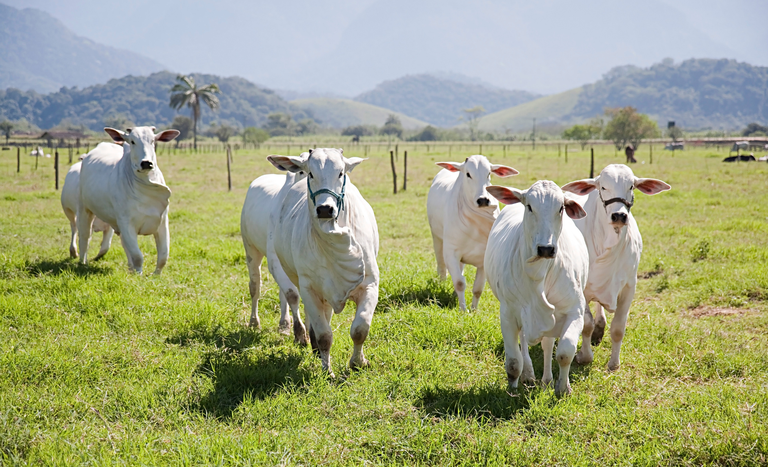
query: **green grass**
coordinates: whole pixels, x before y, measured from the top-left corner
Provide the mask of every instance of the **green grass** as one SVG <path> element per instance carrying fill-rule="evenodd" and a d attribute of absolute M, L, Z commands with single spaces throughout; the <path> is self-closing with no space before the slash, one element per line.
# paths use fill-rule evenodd
<path fill-rule="evenodd" d="M 333 320 L 335 380 L 327 380 L 315 355 L 278 333 L 278 297 L 274 281 L 266 277 L 261 310 L 263 332 L 244 327 L 250 311 L 245 260 L 239 233 L 239 215 L 247 185 L 257 175 L 273 171 L 264 158 L 266 151 L 234 154 L 233 192 L 227 192 L 224 154 L 161 156 L 159 161 L 171 189 L 171 258 L 161 277 L 130 275 L 118 240 L 103 260 L 83 268 L 68 258 L 69 227 L 53 189 L 52 160 L 43 160 L 35 173 L 33 158 L 22 159 L 22 173 L 15 174 L 15 158 L 4 152 L 0 165 L 0 464 L 210 464 L 265 465 L 372 464 L 749 465 L 768 463 L 768 234 L 768 164 L 721 164 L 724 153 L 697 150 L 671 155 L 656 149 L 650 166 L 647 145 L 640 147 L 636 175 L 669 181 L 674 190 L 652 197 L 639 194 L 633 210 L 645 238 L 639 285 L 629 320 L 620 371 L 608 373 L 609 341 L 596 348 L 594 365 L 572 368 L 573 396 L 557 399 L 550 388 L 534 387 L 507 394 L 497 303 L 487 286 L 477 312 L 458 312 L 449 282 L 437 282 L 425 207 L 429 183 L 447 154 L 409 148 L 408 191 L 392 195 L 388 156 L 374 155 L 354 172 L 352 178 L 375 209 L 380 231 L 381 298 L 366 345 L 370 368 L 349 372 L 351 305 Z M 567 164 L 553 152 L 506 152 L 491 147 L 490 160 L 516 167 L 522 175 L 494 182 L 525 188 L 540 177 L 563 183 L 588 176 L 587 152 L 571 153 Z M 154 270 L 155 247 L 150 236 L 141 240 L 148 272 Z M 597 148 L 596 168 L 615 161 L 613 149 Z M 542 354 L 539 346 L 531 350 L 537 375 L 541 376 Z M 452 160 L 468 156 L 454 147 Z M 347 147 L 346 156 L 362 155 Z"/>
<path fill-rule="evenodd" d="M 428 123 L 392 110 L 366 103 L 348 99 L 334 98 L 307 98 L 290 101 L 301 108 L 309 111 L 325 125 L 339 128 L 354 125 L 371 125 L 382 126 L 390 114 L 394 114 L 399 117 L 404 128 L 409 129 L 424 128 Z"/>

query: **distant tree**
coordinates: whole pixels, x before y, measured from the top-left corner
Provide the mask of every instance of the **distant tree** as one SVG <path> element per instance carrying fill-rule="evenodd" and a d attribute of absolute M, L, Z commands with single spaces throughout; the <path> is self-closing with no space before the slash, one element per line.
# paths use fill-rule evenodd
<path fill-rule="evenodd" d="M 757 123 L 750 123 L 742 132 L 742 136 L 764 136 L 768 135 L 768 126 L 764 126 Z"/>
<path fill-rule="evenodd" d="M 222 143 L 227 143 L 230 137 L 231 137 L 235 134 L 236 130 L 235 128 L 230 126 L 226 124 L 222 124 L 215 127 L 214 132 L 215 137 Z"/>
<path fill-rule="evenodd" d="M 403 129 L 400 119 L 394 114 L 389 114 L 383 126 L 380 130 L 381 134 L 387 135 L 391 141 L 392 135 L 400 138 L 402 137 Z"/>
<path fill-rule="evenodd" d="M 128 117 L 121 113 L 110 115 L 104 118 L 104 125 L 107 127 L 123 130 L 136 126 L 134 122 Z"/>
<path fill-rule="evenodd" d="M 362 125 L 356 125 L 354 126 L 349 126 L 343 129 L 341 133 L 342 136 L 355 136 L 360 137 L 367 136 L 371 136 L 375 134 L 375 132 L 370 126 Z"/>
<path fill-rule="evenodd" d="M 676 143 L 683 138 L 683 132 L 679 127 L 675 126 L 667 129 L 667 136 L 672 139 L 674 143 Z"/>
<path fill-rule="evenodd" d="M 191 118 L 186 116 L 180 115 L 176 115 L 171 123 L 170 128 L 178 130 L 180 133 L 175 140 L 177 147 L 180 141 L 188 139 L 193 131 L 194 122 Z"/>
<path fill-rule="evenodd" d="M 592 122 L 585 124 L 577 124 L 563 131 L 562 137 L 566 139 L 578 141 L 581 145 L 583 151 L 590 140 L 599 138 L 602 131 L 602 125 L 597 122 L 602 122 L 602 120 L 593 120 Z"/>
<path fill-rule="evenodd" d="M 468 109 L 463 109 L 468 125 L 470 133 L 470 139 L 474 142 L 477 138 L 477 130 L 481 116 L 486 112 L 483 106 L 479 105 Z"/>
<path fill-rule="evenodd" d="M 307 135 L 317 133 L 319 127 L 313 119 L 309 118 L 306 118 L 299 121 L 296 126 L 296 130 L 298 134 L 303 135 Z"/>
<path fill-rule="evenodd" d="M 242 136 L 244 144 L 250 143 L 258 146 L 269 139 L 270 135 L 266 130 L 259 128 L 252 127 L 248 127 L 243 130 Z"/>
<path fill-rule="evenodd" d="M 191 108 L 194 122 L 193 126 L 194 148 L 197 149 L 197 124 L 200 118 L 201 112 L 201 101 L 205 103 L 211 110 L 216 111 L 220 106 L 219 99 L 214 95 L 220 93 L 218 85 L 214 83 L 198 87 L 191 76 L 178 75 L 177 78 L 178 83 L 171 88 L 170 107 L 178 111 L 185 106 Z"/>
<path fill-rule="evenodd" d="M 292 136 L 295 134 L 296 124 L 290 114 L 279 112 L 277 113 L 272 113 L 267 116 L 267 121 L 264 127 L 269 133 L 272 136 Z"/>
<path fill-rule="evenodd" d="M 638 148 L 642 139 L 657 137 L 660 133 L 657 124 L 646 115 L 638 113 L 634 107 L 629 106 L 621 108 L 606 109 L 604 113 L 612 119 L 606 125 L 603 134 L 604 138 L 612 140 L 616 148 L 620 150 L 631 144 L 635 150 Z"/>
<path fill-rule="evenodd" d="M 440 131 L 436 127 L 429 125 L 425 127 L 418 133 L 409 138 L 410 141 L 437 141 L 441 139 Z"/>
<path fill-rule="evenodd" d="M 7 120 L 3 120 L 5 121 L 0 122 L 0 132 L 1 132 L 5 135 L 6 139 L 6 145 L 8 145 L 10 137 L 14 128 L 14 124 Z"/>

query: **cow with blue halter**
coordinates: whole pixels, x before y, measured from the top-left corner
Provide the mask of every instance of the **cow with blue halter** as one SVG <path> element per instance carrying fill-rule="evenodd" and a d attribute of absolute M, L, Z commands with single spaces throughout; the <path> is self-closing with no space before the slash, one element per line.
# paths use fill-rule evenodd
<path fill-rule="evenodd" d="M 362 347 L 368 335 L 373 314 L 378 301 L 379 273 L 376 259 L 379 247 L 378 229 L 373 211 L 352 182 L 348 174 L 365 159 L 344 157 L 342 149 L 318 148 L 300 156 L 286 156 L 272 155 L 267 158 L 278 169 L 295 173 L 304 172 L 307 178 L 288 187 L 282 202 L 272 213 L 268 247 L 288 279 L 297 286 L 304 305 L 312 348 L 319 353 L 324 370 L 333 375 L 330 357 L 333 335 L 330 324 L 333 314 L 342 312 L 348 300 L 356 302 L 356 314 L 350 329 L 354 348 L 349 364 L 352 369 L 368 365 Z"/>

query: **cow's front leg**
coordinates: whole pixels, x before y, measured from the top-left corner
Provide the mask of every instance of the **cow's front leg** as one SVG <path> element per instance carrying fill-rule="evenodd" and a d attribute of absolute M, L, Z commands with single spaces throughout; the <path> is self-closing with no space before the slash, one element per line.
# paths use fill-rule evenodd
<path fill-rule="evenodd" d="M 518 341 L 520 333 L 520 328 L 517 320 L 510 316 L 509 307 L 501 300 L 500 307 L 500 322 L 504 342 L 505 354 L 505 369 L 507 373 L 508 383 L 509 390 L 518 388 L 519 378 L 522 372 L 524 362 Z"/>
<path fill-rule="evenodd" d="M 473 295 L 471 307 L 472 310 L 476 310 L 483 291 L 486 279 L 484 268 L 483 266 L 478 266 L 473 286 Z"/>
<path fill-rule="evenodd" d="M 142 274 L 143 256 L 138 244 L 138 237 L 137 233 L 130 224 L 118 222 L 118 227 L 121 233 L 120 237 L 122 245 L 125 251 L 130 268 L 138 274 Z"/>
<path fill-rule="evenodd" d="M 579 364 L 587 364 L 592 362 L 594 358 L 591 341 L 593 332 L 595 328 L 595 323 L 591 312 L 589 308 L 589 304 L 587 304 L 584 316 L 584 324 L 582 334 L 582 340 L 580 349 L 574 360 Z"/>
<path fill-rule="evenodd" d="M 94 219 L 94 214 L 83 207 L 81 202 L 78 211 L 76 219 L 78 233 L 79 249 L 80 263 L 87 264 L 88 247 L 92 231 L 92 226 Z"/>
<path fill-rule="evenodd" d="M 166 211 L 154 236 L 156 244 L 157 254 L 157 264 L 154 273 L 156 275 L 160 275 L 167 262 L 169 255 L 170 238 L 168 220 L 168 213 Z"/>
<path fill-rule="evenodd" d="M 620 366 L 620 355 L 621 347 L 626 328 L 630 306 L 635 294 L 635 288 L 627 285 L 618 296 L 617 308 L 612 321 L 610 329 L 612 344 L 611 357 L 608 363 L 608 369 L 615 372 Z"/>
<path fill-rule="evenodd" d="M 350 335 L 354 345 L 353 352 L 349 364 L 352 369 L 368 366 L 368 362 L 363 353 L 363 345 L 368 335 L 372 319 L 378 300 L 378 284 L 369 284 L 355 301 L 357 302 L 356 315 L 350 329 Z"/>
<path fill-rule="evenodd" d="M 466 282 L 463 273 L 464 266 L 460 260 L 459 253 L 449 246 L 444 246 L 444 257 L 447 269 L 450 274 L 458 300 L 459 306 L 462 311 L 466 311 L 465 291 L 466 287 Z"/>
<path fill-rule="evenodd" d="M 571 387 L 569 381 L 569 375 L 571 364 L 575 356 L 578 343 L 578 338 L 582 331 L 584 322 L 583 317 L 583 309 L 587 304 L 582 302 L 566 313 L 563 329 L 557 347 L 555 358 L 559 366 L 559 374 L 555 389 L 555 396 L 560 397 L 571 393 Z"/>
<path fill-rule="evenodd" d="M 113 238 L 114 231 L 111 226 L 107 226 L 105 231 L 104 229 L 103 234 L 100 250 L 94 260 L 95 261 L 103 257 L 108 251 L 111 245 L 112 238 Z"/>
<path fill-rule="evenodd" d="M 329 322 L 327 318 L 332 312 L 328 304 L 314 293 L 307 284 L 302 284 L 300 287 L 301 298 L 304 303 L 305 310 L 310 327 L 310 334 L 313 338 L 313 347 L 316 345 L 323 369 L 332 377 L 335 377 L 331 364 L 330 352 L 333 340 L 332 330 Z"/>
<path fill-rule="evenodd" d="M 591 339 L 592 345 L 596 346 L 600 344 L 603 338 L 605 329 L 607 322 L 605 311 L 603 306 L 598 303 L 595 304 L 594 329 L 592 332 Z"/>
<path fill-rule="evenodd" d="M 543 337 L 541 343 L 543 354 L 543 369 L 542 382 L 544 385 L 548 385 L 553 381 L 552 365 L 553 351 L 554 347 L 555 339 L 550 337 Z"/>
<path fill-rule="evenodd" d="M 521 374 L 520 379 L 523 384 L 533 384 L 535 381 L 535 373 L 532 365 L 532 361 L 529 352 L 529 344 L 525 335 L 521 330 L 519 339 L 520 341 L 521 352 L 523 356 L 523 369 Z"/>

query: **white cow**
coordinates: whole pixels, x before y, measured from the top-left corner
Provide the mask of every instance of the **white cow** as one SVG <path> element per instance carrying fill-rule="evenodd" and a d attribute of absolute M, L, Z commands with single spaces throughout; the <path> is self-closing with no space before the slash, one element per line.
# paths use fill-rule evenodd
<path fill-rule="evenodd" d="M 249 286 L 252 303 L 252 311 L 249 326 L 261 328 L 258 309 L 261 287 L 261 264 L 264 257 L 268 255 L 268 268 L 276 278 L 285 272 L 273 270 L 280 267 L 274 259 L 270 259 L 268 253 L 268 244 L 271 214 L 274 209 L 282 204 L 285 194 L 296 181 L 304 180 L 305 176 L 303 172 L 295 173 L 289 172 L 285 175 L 269 174 L 259 177 L 251 183 L 245 199 L 241 215 L 241 235 L 243 239 L 249 273 Z M 287 333 L 291 324 L 291 319 L 287 312 L 289 303 L 286 296 L 297 299 L 291 300 L 295 340 L 302 345 L 306 345 L 305 329 L 299 314 L 298 303 L 298 289 L 291 282 L 288 287 L 279 289 L 281 315 L 279 329 L 280 333 Z M 307 157 L 308 152 L 301 155 Z"/>
<path fill-rule="evenodd" d="M 61 194 L 61 202 L 63 210 L 70 223 L 71 231 L 70 248 L 69 246 L 70 257 L 77 258 L 77 227 L 76 218 L 80 197 L 79 179 L 82 162 L 77 162 L 71 167 L 66 176 Z M 114 231 L 110 226 L 98 218 L 94 218 L 92 226 L 93 232 L 103 232 L 103 235 L 100 249 L 94 260 L 98 260 L 108 252 Z"/>
<path fill-rule="evenodd" d="M 596 302 L 596 318 L 587 308 L 580 351 L 576 358 L 579 363 L 593 362 L 593 353 L 590 343 L 599 344 L 602 339 L 606 323 L 606 317 L 603 308 L 615 313 L 611 326 L 612 351 L 608 366 L 609 371 L 620 367 L 620 349 L 625 332 L 629 309 L 635 293 L 638 267 L 642 250 L 642 237 L 630 209 L 634 203 L 634 188 L 646 194 L 653 195 L 671 188 L 667 183 L 654 179 L 636 177 L 627 165 L 615 164 L 606 167 L 597 178 L 571 182 L 562 187 L 564 191 L 587 196 L 580 199 L 588 216 L 575 222 L 585 239 L 589 253 L 589 277 L 585 292 L 587 302 Z"/>
<path fill-rule="evenodd" d="M 333 336 L 330 324 L 333 313 L 340 313 L 349 299 L 356 303 L 356 314 L 350 329 L 354 349 L 349 364 L 353 368 L 367 365 L 362 348 L 369 332 L 371 320 L 378 300 L 379 270 L 376 260 L 379 246 L 378 230 L 373 210 L 350 180 L 349 173 L 365 159 L 344 157 L 341 149 L 318 149 L 309 151 L 308 156 L 269 156 L 268 160 L 279 169 L 307 173 L 306 183 L 296 183 L 288 189 L 283 203 L 274 212 L 270 243 L 282 269 L 293 284 L 298 285 L 300 296 L 304 304 L 312 347 L 319 352 L 324 370 L 333 375 L 330 358 Z"/>
<path fill-rule="evenodd" d="M 516 170 L 507 166 L 492 164 L 483 155 L 473 155 L 462 163 L 450 162 L 439 162 L 435 164 L 444 168 L 434 178 L 428 194 L 427 209 L 440 280 L 446 280 L 446 269 L 450 273 L 461 310 L 466 311 L 465 293 L 466 283 L 463 275 L 464 265 L 469 264 L 477 268 L 473 289 L 472 309 L 476 309 L 485 284 L 485 276 L 483 261 L 488 234 L 499 212 L 498 203 L 486 190 L 490 183 L 491 173 L 503 178 L 519 174 Z"/>
<path fill-rule="evenodd" d="M 510 205 L 501 211 L 490 233 L 485 254 L 485 265 L 491 289 L 500 302 L 500 319 L 506 355 L 505 366 L 510 387 L 517 388 L 519 378 L 524 382 L 532 382 L 535 377 L 527 346 L 541 341 L 544 357 L 544 365 L 542 381 L 546 384 L 552 381 L 552 354 L 555 338 L 559 338 L 556 356 L 560 371 L 554 392 L 558 395 L 570 394 L 569 373 L 583 325 L 583 317 L 586 304 L 583 293 L 588 273 L 588 254 L 584 239 L 571 219 L 578 219 L 585 216 L 585 212 L 577 202 L 565 198 L 560 188 L 552 181 L 538 181 L 525 191 L 497 186 L 488 186 L 488 191 L 503 203 Z"/>
<path fill-rule="evenodd" d="M 155 147 L 156 141 L 171 142 L 180 132 L 176 130 L 167 130 L 155 135 L 155 127 L 138 127 L 124 132 L 111 128 L 104 128 L 115 142 L 122 143 L 122 147 L 112 143 L 100 143 L 83 159 L 80 177 L 80 200 L 77 221 L 81 263 L 87 263 L 87 252 L 93 218 L 98 217 L 108 224 L 119 234 L 131 269 L 142 274 L 143 256 L 138 244 L 138 235 L 154 235 L 157 251 L 157 263 L 155 274 L 160 274 L 168 259 L 170 238 L 168 227 L 168 210 L 171 191 L 166 185 L 161 171 L 157 166 Z"/>

